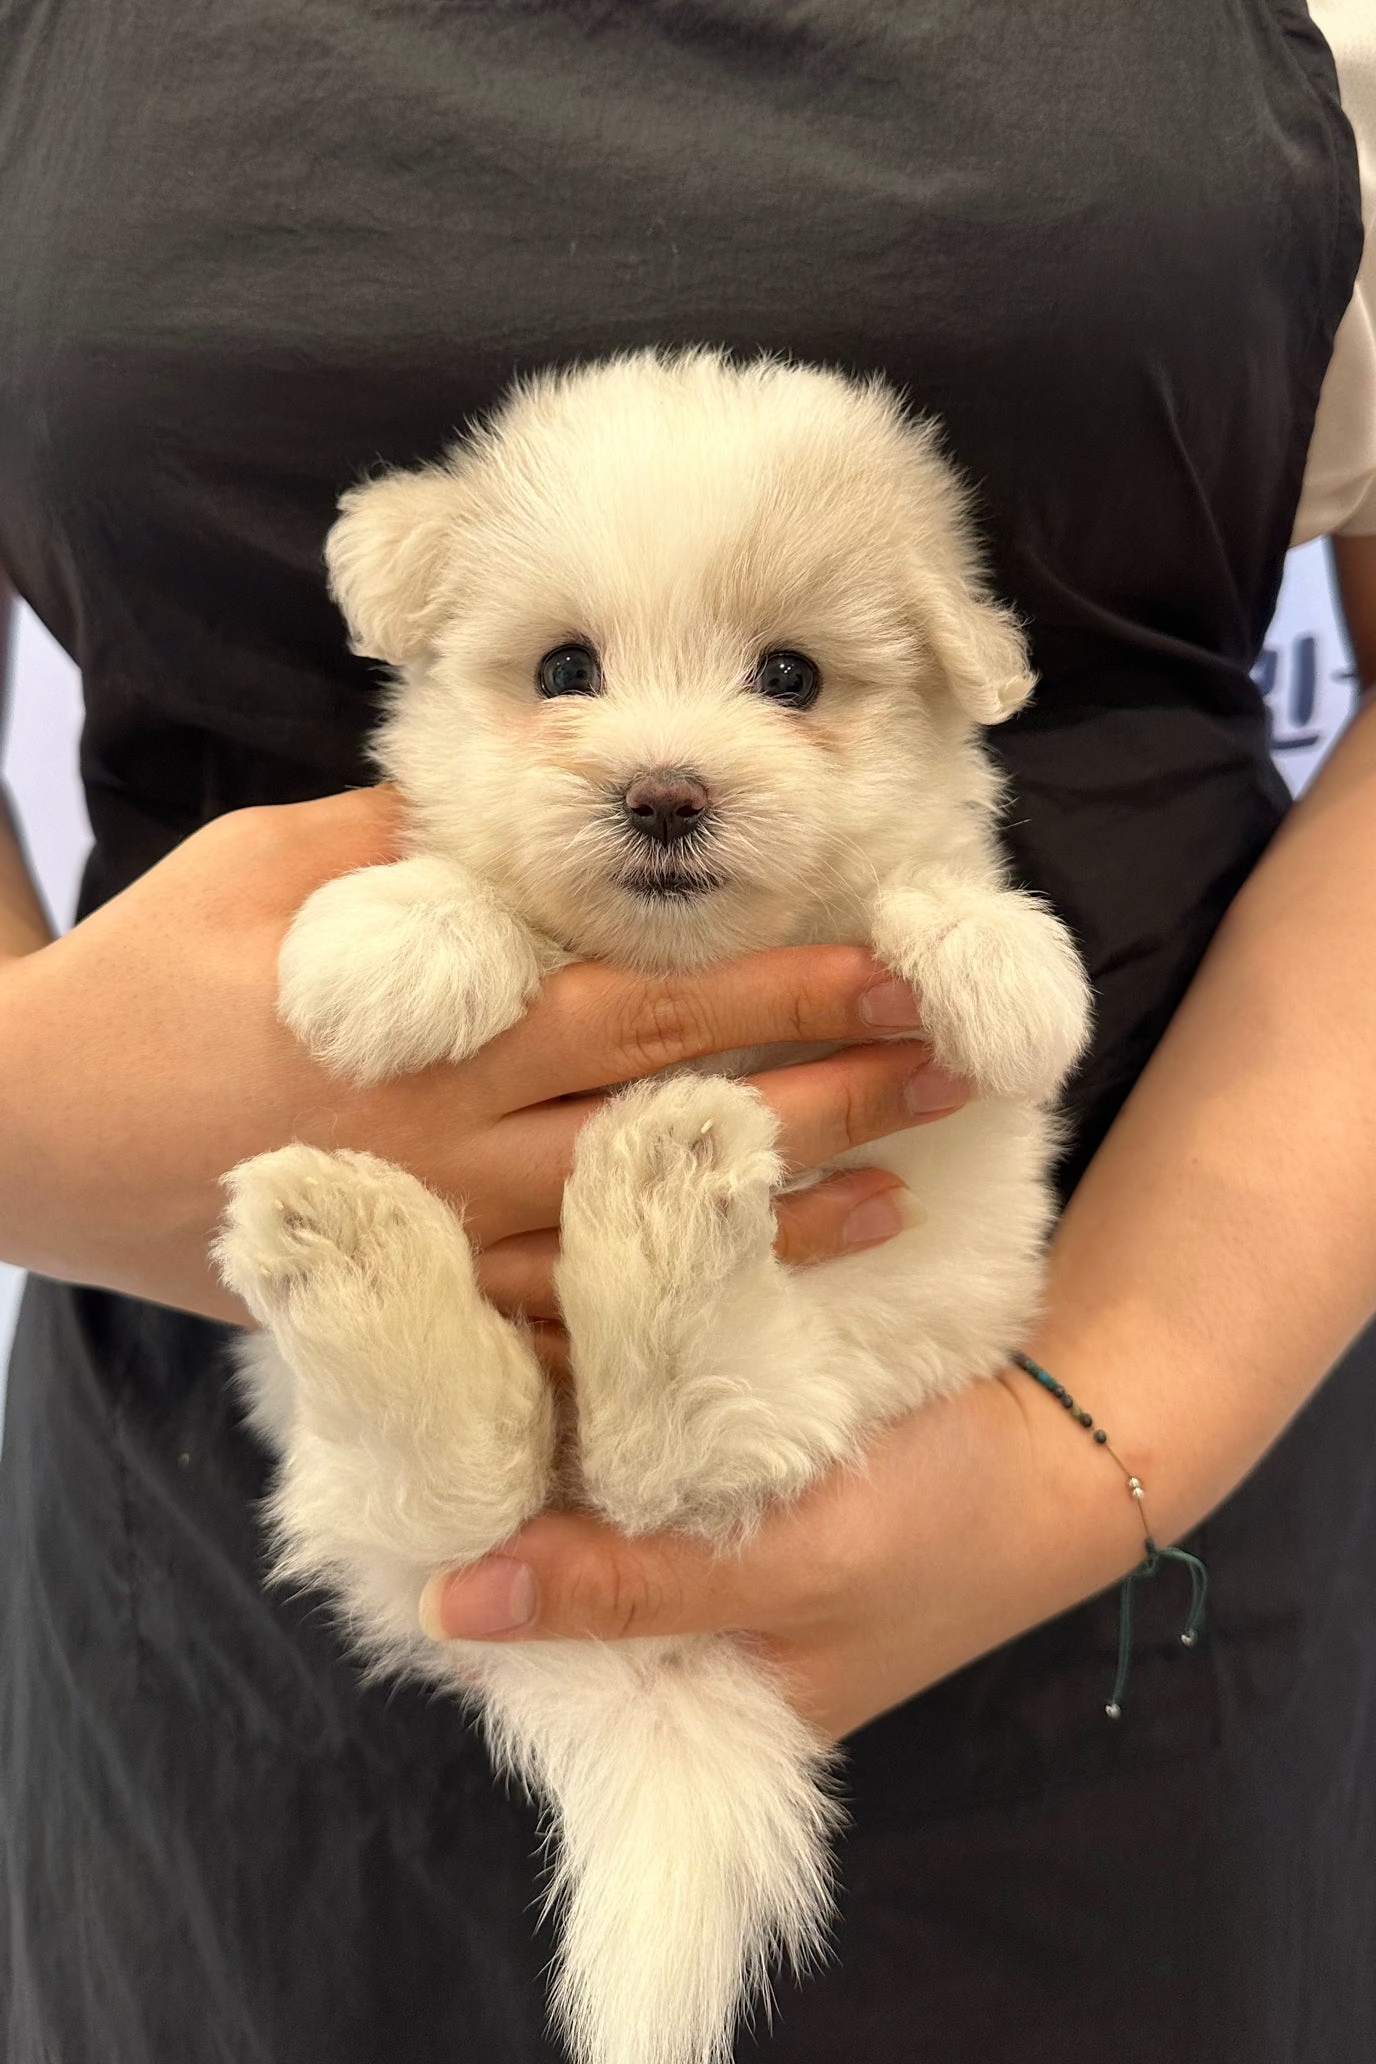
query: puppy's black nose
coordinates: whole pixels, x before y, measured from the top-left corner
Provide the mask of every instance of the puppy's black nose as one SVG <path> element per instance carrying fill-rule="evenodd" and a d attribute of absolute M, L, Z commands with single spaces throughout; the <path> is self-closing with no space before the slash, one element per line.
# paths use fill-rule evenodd
<path fill-rule="evenodd" d="M 708 809 L 710 800 L 708 789 L 694 774 L 674 770 L 650 772 L 636 777 L 625 791 L 621 805 L 627 823 L 640 836 L 667 846 L 685 838 L 697 828 Z"/>

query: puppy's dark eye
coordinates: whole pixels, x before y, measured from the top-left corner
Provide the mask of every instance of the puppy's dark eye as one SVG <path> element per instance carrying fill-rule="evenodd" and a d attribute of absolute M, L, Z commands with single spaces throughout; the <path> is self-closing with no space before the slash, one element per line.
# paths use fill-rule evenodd
<path fill-rule="evenodd" d="M 762 655 L 752 679 L 752 685 L 762 693 L 789 708 L 801 710 L 813 706 L 821 691 L 821 675 L 817 665 L 802 653 L 781 648 Z"/>
<path fill-rule="evenodd" d="M 589 647 L 578 643 L 551 650 L 540 662 L 536 677 L 540 693 L 547 698 L 571 695 L 596 695 L 601 689 L 601 671 L 596 655 Z"/>

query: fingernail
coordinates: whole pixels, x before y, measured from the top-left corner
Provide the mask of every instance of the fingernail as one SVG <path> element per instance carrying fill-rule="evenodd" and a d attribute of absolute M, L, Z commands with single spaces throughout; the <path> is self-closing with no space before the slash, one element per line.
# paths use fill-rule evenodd
<path fill-rule="evenodd" d="M 913 1115 L 931 1115 L 960 1108 L 968 1101 L 969 1089 L 965 1082 L 934 1066 L 928 1066 L 911 1075 L 904 1085 L 903 1095 L 906 1107 Z"/>
<path fill-rule="evenodd" d="M 856 1208 L 843 1223 L 841 1238 L 847 1247 L 856 1248 L 880 1244 L 922 1223 L 927 1214 L 909 1190 L 900 1188 L 870 1198 Z"/>
<path fill-rule="evenodd" d="M 461 1572 L 441 1571 L 429 1578 L 418 1605 L 421 1630 L 432 1640 L 487 1639 L 526 1626 L 535 1616 L 537 1597 L 534 1575 L 527 1565 L 511 1557 L 494 1555 Z"/>
<path fill-rule="evenodd" d="M 863 993 L 859 1002 L 859 1015 L 864 1022 L 879 1028 L 894 1029 L 912 1029 L 921 1025 L 921 1017 L 917 997 L 907 984 L 894 980 L 889 980 L 875 985 Z"/>

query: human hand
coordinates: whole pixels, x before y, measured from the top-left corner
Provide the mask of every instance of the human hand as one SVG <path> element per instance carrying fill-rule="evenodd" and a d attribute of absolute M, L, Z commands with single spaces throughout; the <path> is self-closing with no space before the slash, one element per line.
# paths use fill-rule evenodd
<path fill-rule="evenodd" d="M 935 1402 L 885 1431 L 855 1470 L 836 1470 L 793 1505 L 770 1514 L 741 1553 L 722 1553 L 686 1536 L 667 1534 L 628 1540 L 588 1514 L 548 1514 L 531 1522 L 495 1557 L 432 1579 L 421 1611 L 431 1636 L 483 1640 L 607 1639 L 731 1632 L 745 1639 L 778 1669 L 797 1709 L 828 1739 L 839 1739 L 978 1656 L 1113 1581 L 1141 1558 L 1141 1530 L 1116 1472 L 1068 1437 L 1060 1411 L 1012 1374 Z"/>
<path fill-rule="evenodd" d="M 1376 1197 L 1370 1026 L 1376 1014 L 1376 958 L 1351 951 L 1352 938 L 1376 932 L 1376 870 L 1370 863 L 1376 800 L 1376 709 L 1359 716 L 1234 903 L 1182 1008 L 1069 1203 L 1052 1244 L 1043 1324 L 1027 1349 L 1090 1408 L 1148 1494 L 1154 1540 L 1177 1542 L 1217 1508 L 1275 1441 L 1370 1317 L 1376 1292 L 1370 1229 Z M 695 1629 L 744 1630 L 787 1668 L 800 1709 L 836 1737 L 1126 1574 L 1142 1557 L 1142 1520 L 1119 1472 L 1036 1384 L 1012 1372 L 919 1411 L 877 1440 L 861 1474 L 837 1474 L 767 1521 L 744 1555 L 725 1559 L 682 1537 L 625 1540 L 583 1515 L 540 1517 L 495 1557 L 432 1580 L 426 1625 L 475 1639 L 605 1638 Z M 513 1632 L 495 1636 L 519 1567 L 529 1569 Z M 1256 1259 L 1280 1250 L 1293 1264 L 1279 1273 Z"/>
<path fill-rule="evenodd" d="M 212 823 L 61 941 L 0 965 L 0 1122 L 7 1148 L 0 1174 L 0 1254 L 25 1266 L 243 1323 L 247 1313 L 215 1279 L 206 1252 L 223 1204 L 219 1178 L 239 1161 L 295 1138 L 328 1148 L 359 1147 L 403 1164 L 464 1210 L 486 1292 L 500 1308 L 552 1324 L 557 1217 L 576 1135 L 601 1089 L 686 1059 L 764 1043 L 893 1039 L 756 1078 L 781 1120 L 781 1152 L 800 1170 L 958 1104 L 964 1093 L 911 1042 L 917 1008 L 859 948 L 785 949 L 689 976 L 642 979 L 590 964 L 555 974 L 524 1020 L 468 1062 L 357 1091 L 323 1073 L 276 1018 L 277 954 L 295 909 L 327 878 L 398 856 L 401 808 L 393 792 L 373 789 L 301 805 L 236 812 Z M 790 1262 L 814 1260 L 886 1235 L 873 1215 L 898 1185 L 889 1173 L 857 1170 L 780 1204 L 780 1249 Z M 866 1022 L 864 998 L 886 997 L 898 1018 L 884 1027 Z M 557 1329 L 544 1344 L 558 1357 Z"/>

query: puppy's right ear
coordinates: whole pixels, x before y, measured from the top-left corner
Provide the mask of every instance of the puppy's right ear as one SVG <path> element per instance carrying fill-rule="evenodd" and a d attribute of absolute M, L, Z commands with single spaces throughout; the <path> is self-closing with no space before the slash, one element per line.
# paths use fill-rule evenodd
<path fill-rule="evenodd" d="M 330 590 L 348 625 L 352 651 L 399 665 L 423 658 L 456 605 L 457 544 L 464 490 L 454 471 L 442 465 L 384 475 L 345 492 L 339 504 L 341 513 L 325 541 Z"/>

